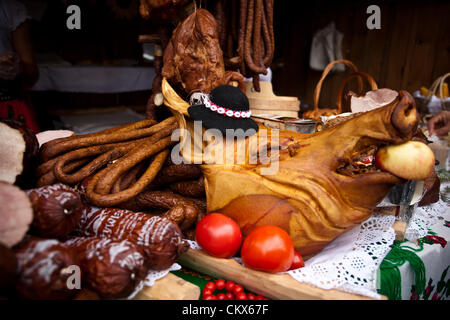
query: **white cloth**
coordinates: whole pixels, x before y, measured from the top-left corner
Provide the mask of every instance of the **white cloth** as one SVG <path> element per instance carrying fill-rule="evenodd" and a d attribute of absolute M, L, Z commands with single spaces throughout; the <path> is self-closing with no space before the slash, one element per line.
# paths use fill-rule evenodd
<path fill-rule="evenodd" d="M 129 92 L 145 90 L 150 90 L 152 86 L 152 82 L 156 74 L 154 68 L 150 67 L 94 66 L 72 66 L 68 67 L 62 66 L 49 66 L 39 65 L 40 77 L 38 81 L 31 90 L 36 91 L 49 91 L 72 92 L 95 93 L 110 93 Z"/>
<path fill-rule="evenodd" d="M 22 23 L 29 18 L 25 6 L 21 3 L 15 0 L 0 0 L 0 54 L 8 53 L 13 51 L 11 40 L 11 33 Z"/>
<path fill-rule="evenodd" d="M 420 207 L 416 207 L 412 218 L 408 221 L 408 225 L 405 234 L 405 238 L 411 241 L 415 241 L 427 235 L 429 227 L 439 222 L 439 220 L 444 214 L 449 212 L 449 206 L 450 204 L 442 200 L 442 197 L 440 197 L 439 201 L 431 205 Z M 446 182 L 440 184 L 440 193 L 445 194 L 446 198 L 450 196 L 447 191 L 450 186 L 450 182 Z"/>
<path fill-rule="evenodd" d="M 139 121 L 144 120 L 145 116 L 127 108 L 123 111 L 94 114 L 66 115 L 61 115 L 60 117 L 66 128 L 72 131 L 76 134 L 85 134 L 97 132 L 106 129 Z"/>
<path fill-rule="evenodd" d="M 310 67 L 314 70 L 323 71 L 327 65 L 334 60 L 343 59 L 342 54 L 342 44 L 343 34 L 336 29 L 334 21 L 332 22 L 324 28 L 320 30 L 314 34 L 311 46 L 310 57 Z M 342 64 L 338 64 L 332 69 L 339 71 L 344 71 L 346 67 Z"/>
<path fill-rule="evenodd" d="M 262 74 L 259 74 L 259 79 L 260 81 L 271 82 L 272 80 L 272 73 L 271 68 L 267 68 L 267 73 L 266 75 Z M 244 81 L 251 82 L 253 78 L 245 78 L 244 76 Z"/>

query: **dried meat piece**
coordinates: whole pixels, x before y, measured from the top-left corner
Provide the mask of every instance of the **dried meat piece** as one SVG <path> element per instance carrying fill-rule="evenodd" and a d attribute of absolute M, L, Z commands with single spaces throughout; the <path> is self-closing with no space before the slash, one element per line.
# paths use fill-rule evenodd
<path fill-rule="evenodd" d="M 183 253 L 187 251 L 189 244 L 183 240 L 180 228 L 174 223 L 167 219 L 142 212 L 134 212 L 122 209 L 86 207 L 83 211 L 81 222 L 77 231 L 80 236 L 94 236 L 102 238 L 107 238 L 115 240 L 128 240 L 142 249 L 146 259 L 149 268 L 155 270 L 164 270 L 170 267 L 178 258 Z"/>
<path fill-rule="evenodd" d="M 17 282 L 16 289 L 21 297 L 25 299 L 47 300 L 57 300 L 68 299 L 78 293 L 78 289 L 68 285 L 68 278 L 75 273 L 69 268 L 72 266 L 78 266 L 78 261 L 73 250 L 57 240 L 49 239 L 29 238 L 19 245 L 15 251 L 18 264 L 18 269 L 19 277 Z"/>
<path fill-rule="evenodd" d="M 32 204 L 34 213 L 34 217 L 32 225 L 32 229 L 40 236 L 46 238 L 55 238 L 64 240 L 70 233 L 74 231 L 80 222 L 83 205 L 80 195 L 70 187 L 61 183 L 28 190 L 27 194 Z"/>
<path fill-rule="evenodd" d="M 137 246 L 127 240 L 117 241 L 105 238 L 85 237 L 74 237 L 65 242 L 66 245 L 75 249 L 79 258 L 83 276 L 83 282 L 103 298 L 116 298 L 125 297 L 132 293 L 138 284 L 146 277 L 148 270 L 145 265 L 145 259 L 143 254 Z"/>
<path fill-rule="evenodd" d="M 189 16 L 175 29 L 171 38 L 164 52 L 164 65 L 161 74 L 174 84 L 181 84 L 187 94 L 194 92 L 199 91 L 207 93 L 219 85 L 224 84 L 225 78 L 225 70 L 222 51 L 219 42 L 216 22 L 213 16 L 206 9 L 197 9 Z"/>

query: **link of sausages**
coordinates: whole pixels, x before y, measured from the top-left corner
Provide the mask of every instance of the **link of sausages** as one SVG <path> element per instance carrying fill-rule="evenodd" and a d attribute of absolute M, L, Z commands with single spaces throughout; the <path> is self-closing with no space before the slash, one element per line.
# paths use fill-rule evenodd
<path fill-rule="evenodd" d="M 238 52 L 240 59 L 240 70 L 246 77 L 253 76 L 253 85 L 256 91 L 260 91 L 259 78 L 259 74 L 267 74 L 267 68 L 272 63 L 274 52 L 273 11 L 273 0 L 241 0 L 240 9 L 240 20 L 239 24 L 240 30 L 238 41 Z"/>
<path fill-rule="evenodd" d="M 205 195 L 205 191 L 204 178 L 202 177 L 197 180 L 191 181 L 193 180 L 175 182 L 170 185 L 170 189 L 175 192 L 184 196 L 197 198 L 204 197 Z"/>
<path fill-rule="evenodd" d="M 140 162 L 132 168 L 130 169 L 118 178 L 114 184 L 112 189 L 112 193 L 116 193 L 126 189 L 137 181 L 139 176 L 143 173 L 142 171 L 146 168 L 148 167 L 148 163 L 144 162 Z"/>
<path fill-rule="evenodd" d="M 238 49 L 237 49 L 240 60 L 240 71 L 242 74 L 246 74 L 246 70 L 244 54 L 244 40 L 246 32 L 245 26 L 247 15 L 246 16 L 247 10 L 247 0 L 240 0 L 240 13 L 239 26 Z"/>
<path fill-rule="evenodd" d="M 170 135 L 178 126 L 177 124 L 173 124 L 161 130 L 142 144 L 139 144 L 132 149 L 122 158 L 108 168 L 108 175 L 97 184 L 96 191 L 101 194 L 106 194 L 110 192 L 114 183 L 119 177 L 121 175 L 143 160 L 147 159 L 156 153 L 161 151 L 171 145 L 172 143 Z"/>
<path fill-rule="evenodd" d="M 41 160 L 46 161 L 64 152 L 94 145 L 99 145 L 117 142 L 120 142 L 137 139 L 153 135 L 163 128 L 176 122 L 175 117 L 171 117 L 163 121 L 150 127 L 142 129 L 133 129 L 130 131 L 123 131 L 91 136 L 72 136 L 70 140 L 62 141 L 58 143 L 52 143 L 52 140 L 41 146 Z"/>
<path fill-rule="evenodd" d="M 53 172 L 54 167 L 58 161 L 58 160 L 62 158 L 62 156 L 61 156 L 54 158 L 38 166 L 35 171 L 35 176 L 40 177 L 50 172 Z M 64 172 L 71 172 L 84 164 L 86 164 L 89 160 L 93 160 L 90 157 L 88 158 L 82 159 L 80 158 L 70 162 L 67 162 L 65 167 L 64 168 Z"/>
<path fill-rule="evenodd" d="M 56 183 L 57 179 L 54 173 L 54 172 L 55 171 L 50 169 L 49 171 L 41 175 L 36 183 L 37 187 L 40 187 Z M 79 159 L 69 163 L 64 167 L 63 166 L 63 171 L 67 174 L 91 161 L 91 158 L 86 158 L 84 159 Z"/>
<path fill-rule="evenodd" d="M 174 206 L 165 213 L 162 216 L 168 219 L 179 226 L 181 231 L 187 230 L 193 226 L 197 219 L 198 209 L 192 205 L 186 204 L 180 204 Z"/>
<path fill-rule="evenodd" d="M 125 146 L 134 146 L 139 143 L 145 140 L 146 138 L 135 140 L 119 143 L 107 144 L 92 146 L 74 150 L 51 159 L 38 166 L 36 170 L 36 174 L 38 177 L 46 174 L 54 170 L 55 167 L 60 160 L 64 162 L 64 172 L 67 173 L 72 172 L 65 168 L 68 164 L 67 163 L 74 161 L 80 161 L 83 159 L 81 158 L 97 156 L 114 149 Z"/>
<path fill-rule="evenodd" d="M 119 158 L 132 148 L 132 146 L 125 146 L 106 148 L 108 149 L 102 148 L 104 146 L 97 146 L 73 151 L 66 154 L 57 161 L 53 171 L 56 178 L 60 181 L 70 185 L 76 184 L 95 172 L 110 162 Z M 67 162 L 73 160 L 73 157 L 78 157 L 83 158 L 87 155 L 99 154 L 102 153 L 96 158 L 79 170 L 73 173 L 67 173 L 64 171 L 64 167 Z"/>
<path fill-rule="evenodd" d="M 274 0 L 265 0 L 264 7 L 265 5 L 265 15 L 267 23 L 267 26 L 269 30 L 269 34 L 271 42 L 270 43 L 270 59 L 267 60 L 269 61 L 264 61 L 265 65 L 268 66 L 271 64 L 274 55 L 275 41 L 273 25 L 273 12 Z"/>
<path fill-rule="evenodd" d="M 107 147 L 112 149 L 105 151 L 102 145 L 72 151 L 62 156 L 60 160 L 55 165 L 54 170 L 56 178 L 61 181 L 68 184 L 75 184 L 81 181 L 88 176 L 94 173 L 107 164 L 122 157 L 129 152 L 145 143 L 155 143 L 159 140 L 168 135 L 177 127 L 177 124 L 172 124 L 156 133 L 148 138 L 139 139 L 134 141 L 121 144 L 111 145 Z M 95 153 L 103 149 L 102 154 L 87 165 L 75 173 L 67 174 L 62 170 L 66 161 L 73 160 L 74 157 L 83 158 L 89 154 Z"/>
<path fill-rule="evenodd" d="M 182 163 L 180 164 L 173 164 L 163 167 L 163 168 L 155 179 L 149 187 L 149 188 L 153 189 L 158 187 L 165 186 L 174 182 L 199 178 L 201 176 L 202 172 L 199 166 L 192 164 L 186 164 Z"/>
<path fill-rule="evenodd" d="M 255 15 L 254 4 L 254 0 L 249 0 L 248 7 L 246 29 L 244 44 L 244 56 L 246 64 L 251 71 L 258 73 L 267 73 L 266 69 L 258 66 L 253 62 L 251 46 L 252 40 L 253 31 Z"/>
<path fill-rule="evenodd" d="M 261 48 L 260 44 L 261 36 L 261 30 L 262 22 L 261 24 L 262 14 L 262 0 L 255 0 L 255 6 L 253 34 L 252 41 L 253 39 L 253 59 L 258 66 L 265 69 L 263 70 L 267 73 L 265 66 L 261 65 L 261 53 L 260 48 Z"/>
<path fill-rule="evenodd" d="M 131 211 L 143 211 L 151 209 L 171 209 L 179 205 L 184 205 L 184 218 L 181 224 L 179 224 L 181 230 L 186 230 L 197 222 L 198 215 L 203 214 L 202 210 L 193 199 L 187 198 L 169 191 L 144 191 L 139 194 L 131 201 L 120 206 Z"/>
<path fill-rule="evenodd" d="M 133 186 L 130 187 L 117 193 L 109 194 L 100 194 L 95 190 L 97 185 L 101 180 L 110 175 L 110 169 L 106 168 L 96 174 L 88 184 L 87 183 L 86 194 L 89 202 L 95 205 L 103 207 L 112 207 L 129 200 L 141 192 L 154 178 L 162 166 L 170 151 L 164 149 L 171 145 L 170 136 L 153 145 L 152 148 L 141 150 L 145 152 L 144 156 L 149 157 L 158 152 L 154 159 L 146 171 Z M 111 189 L 112 185 L 108 188 Z"/>
<path fill-rule="evenodd" d="M 218 1 L 216 2 L 215 7 L 215 18 L 217 25 L 217 29 L 218 33 L 219 43 L 222 48 L 224 48 L 226 35 L 226 27 L 224 7 L 225 5 L 224 1 Z"/>
<path fill-rule="evenodd" d="M 42 145 L 40 151 L 41 155 L 47 148 L 55 147 L 54 146 L 63 142 L 72 141 L 76 139 L 93 137 L 105 135 L 114 133 L 118 133 L 135 130 L 146 128 L 156 124 L 157 122 L 154 120 L 144 120 L 136 122 L 129 124 L 123 125 L 107 129 L 101 130 L 102 131 L 92 133 L 72 136 L 61 138 L 55 139 L 47 142 Z"/>
<path fill-rule="evenodd" d="M 262 28 L 263 42 L 265 49 L 265 54 L 263 58 L 263 61 L 264 65 L 269 66 L 272 61 L 274 52 L 273 49 L 274 44 L 273 41 L 273 24 L 272 27 L 272 31 L 270 31 L 269 24 L 267 20 L 266 14 L 266 10 L 262 10 Z"/>

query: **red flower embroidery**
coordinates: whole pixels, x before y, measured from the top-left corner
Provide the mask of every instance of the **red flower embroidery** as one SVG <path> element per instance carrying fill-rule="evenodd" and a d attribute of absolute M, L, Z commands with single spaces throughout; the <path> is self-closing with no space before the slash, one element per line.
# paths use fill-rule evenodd
<path fill-rule="evenodd" d="M 416 295 L 414 290 L 412 290 L 412 294 L 410 298 L 410 300 L 419 300 L 419 295 Z"/>
<path fill-rule="evenodd" d="M 427 295 L 429 295 L 434 288 L 434 286 L 428 285 L 425 290 L 424 294 Z"/>
<path fill-rule="evenodd" d="M 426 237 L 431 243 L 435 243 L 439 244 L 444 248 L 446 246 L 447 242 L 444 238 L 439 236 L 433 235 L 427 235 Z"/>

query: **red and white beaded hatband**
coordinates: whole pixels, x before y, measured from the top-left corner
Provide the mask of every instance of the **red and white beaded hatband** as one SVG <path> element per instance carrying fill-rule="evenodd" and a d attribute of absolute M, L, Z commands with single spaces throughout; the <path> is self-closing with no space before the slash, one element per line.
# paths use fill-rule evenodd
<path fill-rule="evenodd" d="M 203 102 L 206 108 L 210 109 L 212 111 L 225 116 L 235 118 L 250 118 L 251 114 L 251 111 L 237 111 L 218 106 L 211 101 L 210 101 L 208 97 L 204 96 L 203 98 Z"/>

